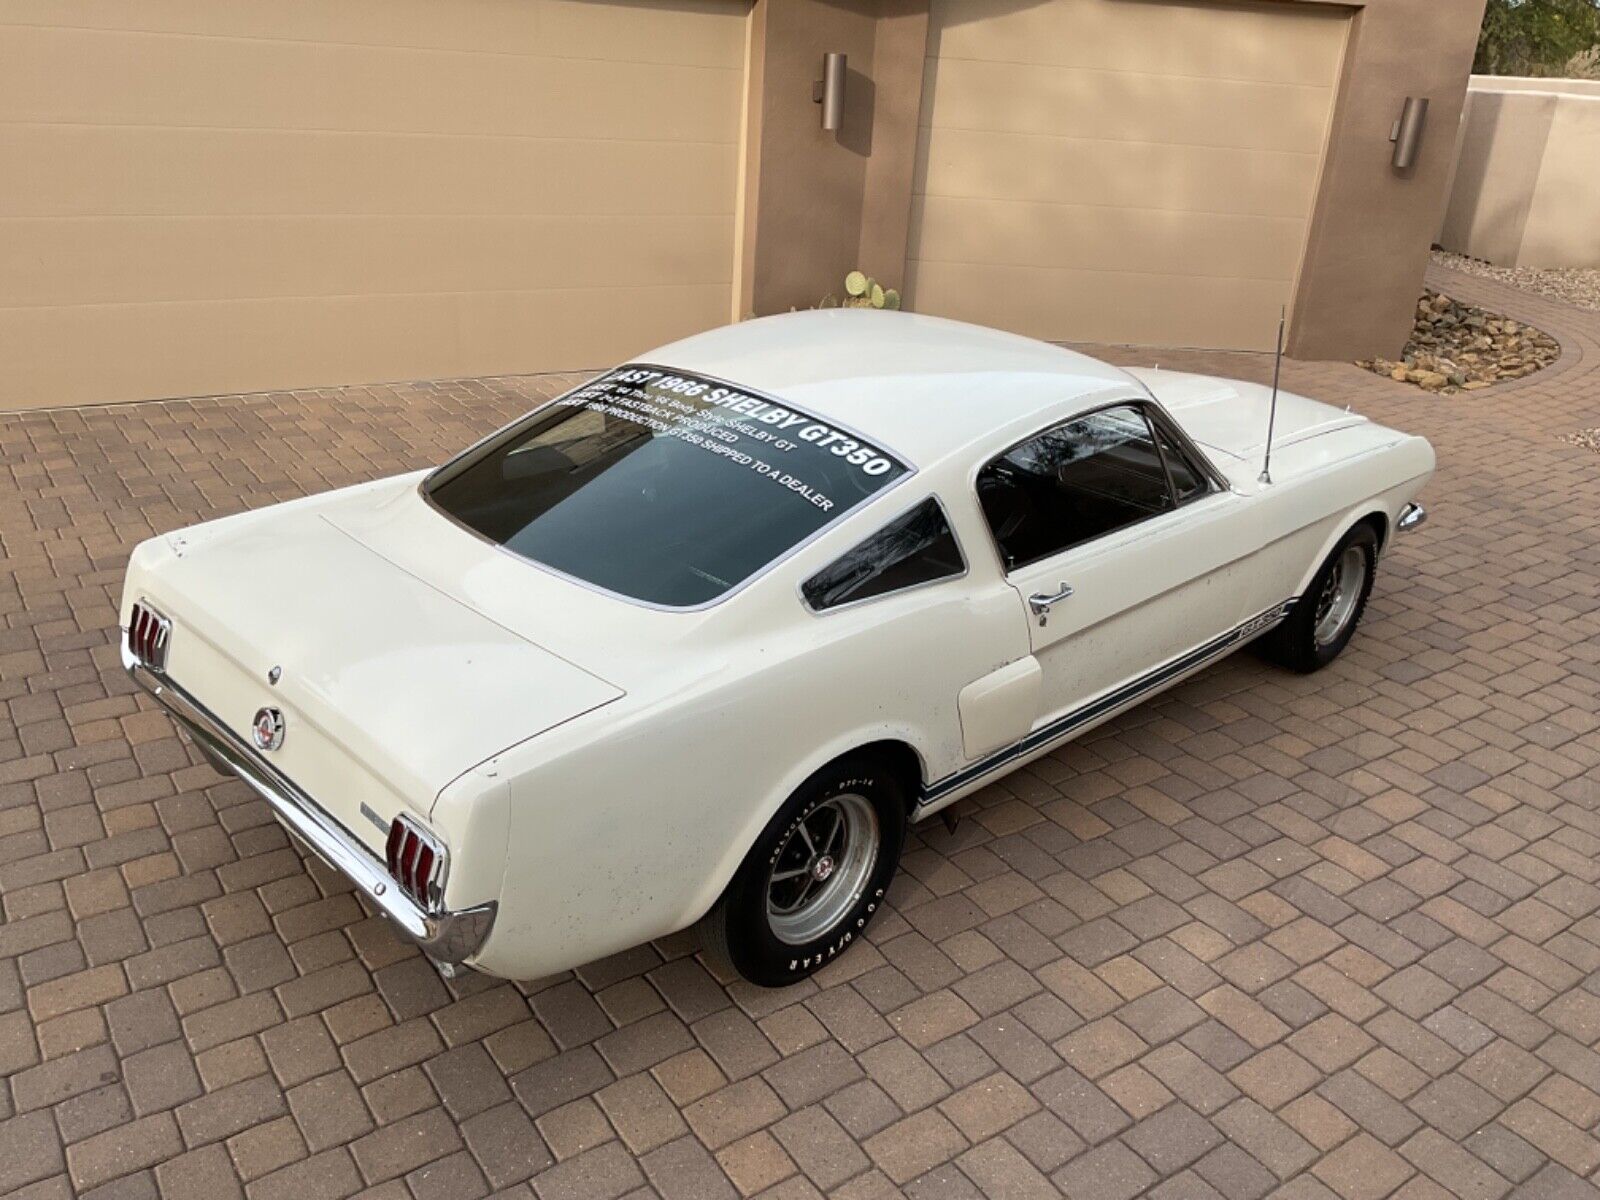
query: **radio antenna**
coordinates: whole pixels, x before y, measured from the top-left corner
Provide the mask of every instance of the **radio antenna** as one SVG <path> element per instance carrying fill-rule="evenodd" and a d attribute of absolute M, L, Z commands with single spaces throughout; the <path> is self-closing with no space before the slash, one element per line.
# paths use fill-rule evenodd
<path fill-rule="evenodd" d="M 1270 485 L 1272 481 L 1270 474 L 1270 462 L 1282 357 L 1286 315 L 1286 307 L 1281 307 L 1277 335 L 1268 426 L 1263 467 L 1257 481 L 1263 485 Z"/>

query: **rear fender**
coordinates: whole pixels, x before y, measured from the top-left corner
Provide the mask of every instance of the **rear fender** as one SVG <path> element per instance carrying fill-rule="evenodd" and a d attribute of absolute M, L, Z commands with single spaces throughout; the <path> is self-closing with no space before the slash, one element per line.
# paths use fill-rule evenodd
<path fill-rule="evenodd" d="M 760 835 L 779 810 L 807 779 L 823 768 L 871 744 L 888 741 L 899 742 L 909 746 L 916 756 L 920 778 L 908 781 L 908 811 L 926 782 L 929 751 L 924 734 L 909 727 L 885 724 L 862 728 L 835 738 L 792 767 L 752 811 L 743 825 L 736 830 L 719 862 L 678 920 L 678 927 L 685 927 L 700 919 L 716 903 Z"/>

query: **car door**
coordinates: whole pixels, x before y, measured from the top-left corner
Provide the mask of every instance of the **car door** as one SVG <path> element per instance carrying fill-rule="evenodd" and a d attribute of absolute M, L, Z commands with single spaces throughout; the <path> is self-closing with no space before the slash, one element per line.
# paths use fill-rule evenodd
<path fill-rule="evenodd" d="M 976 476 L 979 499 L 1010 583 L 1024 609 L 1042 681 L 1035 731 L 1045 725 L 1083 726 L 1182 673 L 1186 659 L 1237 627 L 1243 618 L 1235 573 L 1248 569 L 1248 513 L 1201 456 L 1152 405 L 1128 400 L 1041 431 L 990 462 Z"/>

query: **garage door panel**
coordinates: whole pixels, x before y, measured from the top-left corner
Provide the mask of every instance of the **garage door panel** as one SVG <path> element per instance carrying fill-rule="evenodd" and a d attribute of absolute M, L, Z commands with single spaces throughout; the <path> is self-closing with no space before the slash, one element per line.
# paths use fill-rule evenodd
<path fill-rule="evenodd" d="M 418 213 L 732 213 L 736 161 L 731 147 L 702 143 L 437 138 L 272 131 L 10 127 L 0 126 L 0 156 L 19 168 L 11 186 L 0 190 L 0 215 L 215 214 L 315 212 Z"/>
<path fill-rule="evenodd" d="M 522 373 L 533 355 L 545 370 L 580 369 L 633 356 L 690 328 L 703 329 L 726 320 L 728 299 L 725 285 L 642 288 L 627 286 L 491 295 L 486 294 L 361 296 L 185 303 L 0 309 L 0 343 L 8 347 L 4 400 L 15 408 L 55 405 L 88 377 L 118 398 L 206 395 L 240 391 L 321 386 L 337 380 L 363 382 Z M 85 346 L 86 362 L 62 363 L 59 346 Z"/>
<path fill-rule="evenodd" d="M 1264 349 L 1273 346 L 1282 294 L 1275 280 L 1163 275 L 920 261 L 908 273 L 908 284 L 916 293 L 942 296 L 941 315 L 993 325 L 1047 340 Z M 1071 340 L 1061 337 L 1063 327 L 1074 331 Z M 1182 328 L 1183 338 L 1173 339 L 1170 330 Z"/>
<path fill-rule="evenodd" d="M 214 217 L 203 222 L 165 217 L 17 218 L 0 226 L 0 307 L 348 295 L 357 280 L 364 292 L 397 294 L 587 287 L 625 278 L 636 286 L 729 284 L 732 219 L 729 215 L 621 217 L 578 214 L 569 216 L 391 217 L 314 215 Z"/>
<path fill-rule="evenodd" d="M 1280 309 L 1292 296 L 1316 191 L 1349 20 L 1348 11 L 1307 4 L 1166 0 L 1036 0 L 1001 13 L 979 0 L 933 0 L 907 274 L 908 301 L 921 312 L 984 319 L 1046 339 L 1270 349 Z"/>
<path fill-rule="evenodd" d="M 0 409 L 389 379 L 598 366 L 725 321 L 731 309 L 738 146 L 749 0 L 140 0 L 12 0 L 0 15 L 0 159 L 9 167 L 0 198 L 0 336 L 28 348 L 0 379 Z"/>
<path fill-rule="evenodd" d="M 1136 72 L 941 60 L 927 68 L 937 76 L 929 92 L 934 102 L 922 119 L 934 127 L 1034 134 L 1039 136 L 1152 142 L 1169 145 L 1228 146 L 1273 152 L 1303 152 L 1309 143 L 1317 143 L 1326 124 L 1328 97 L 1326 89 L 1275 83 L 1210 79 Z"/>
<path fill-rule="evenodd" d="M 533 55 L 722 67 L 743 52 L 743 11 L 732 12 L 725 0 L 448 0 L 272 0 L 271 4 L 255 0 L 137 0 L 6 0 L 5 21 L 21 25 L 169 33 L 189 37 L 452 49 L 500 55 Z"/>
<path fill-rule="evenodd" d="M 1338 68 L 1329 65 L 1326 46 L 1329 39 L 1341 39 L 1348 14 L 1301 5 L 1292 22 L 1283 20 L 1283 0 L 1222 5 L 1211 0 L 1183 3 L 1170 0 L 1121 0 L 1095 5 L 1065 5 L 1048 0 L 1013 5 L 1006 12 L 989 0 L 936 0 L 936 21 L 929 47 L 943 61 L 963 59 L 1146 71 L 1153 74 L 1334 85 Z"/>
<path fill-rule="evenodd" d="M 1317 160 L 1309 154 L 1272 154 L 1221 147 L 1034 137 L 1028 135 L 923 127 L 916 189 L 929 195 L 1103 206 L 1125 205 L 1204 212 L 1247 212 L 1265 216 L 1301 217 L 1310 207 L 1316 182 Z"/>
<path fill-rule="evenodd" d="M 737 59 L 721 68 L 322 44 L 312 42 L 223 39 L 25 27 L 7 35 L 7 70 L 0 74 L 0 110 L 12 121 L 67 122 L 105 125 L 430 133 L 463 135 L 732 142 L 737 135 L 742 72 Z"/>
<path fill-rule="evenodd" d="M 1280 280 L 1296 269 L 1304 229 L 1299 220 L 1119 207 L 1107 211 L 1067 205 L 1008 202 L 1001 204 L 931 195 L 917 199 L 913 208 L 913 236 L 939 247 L 939 258 L 932 261 L 1167 275 L 1171 274 Z"/>
<path fill-rule="evenodd" d="M 644 2 L 621 0 L 546 0 L 541 31 L 550 53 L 593 58 L 596 39 L 608 47 L 605 56 L 639 62 L 662 62 L 720 68 L 743 57 L 745 36 L 742 20 L 730 20 L 730 7 L 725 0 L 651 0 Z"/>

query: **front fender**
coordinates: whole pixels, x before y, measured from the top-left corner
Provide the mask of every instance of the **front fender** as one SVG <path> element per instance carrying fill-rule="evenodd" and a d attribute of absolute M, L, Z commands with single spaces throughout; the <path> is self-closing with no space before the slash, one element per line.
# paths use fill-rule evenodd
<path fill-rule="evenodd" d="M 1309 588 L 1317 573 L 1337 545 L 1358 522 L 1373 516 L 1381 516 L 1386 530 L 1380 551 L 1386 551 L 1392 543 L 1400 510 L 1414 497 L 1421 485 L 1414 481 L 1396 487 L 1375 498 L 1366 499 L 1346 510 L 1333 525 L 1333 532 L 1324 541 L 1302 576 L 1294 592 L 1294 596 L 1303 596 Z"/>

